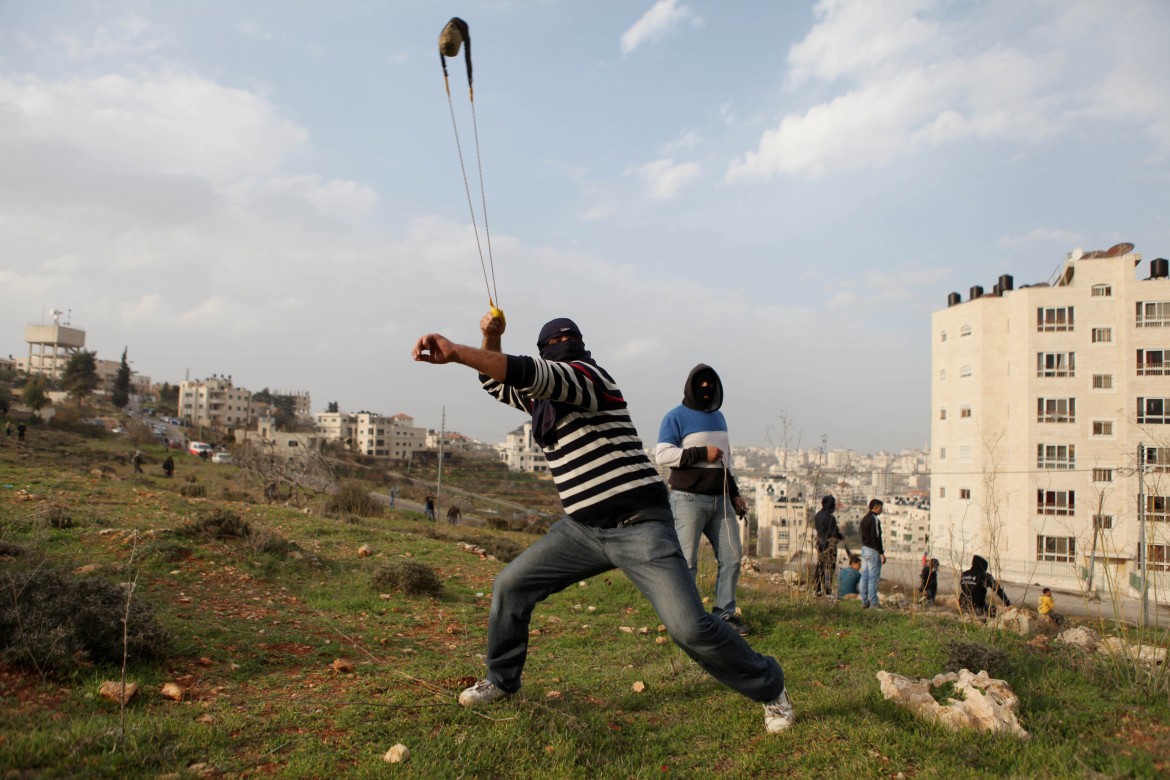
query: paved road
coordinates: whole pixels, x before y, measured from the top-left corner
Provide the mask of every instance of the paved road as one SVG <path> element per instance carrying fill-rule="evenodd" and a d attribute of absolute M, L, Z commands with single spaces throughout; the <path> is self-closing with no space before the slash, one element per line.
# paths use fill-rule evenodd
<path fill-rule="evenodd" d="M 1117 599 L 1104 594 L 1100 600 L 1092 601 L 1079 592 L 1052 589 L 1057 613 L 1076 617 L 1112 620 L 1119 617 L 1132 624 L 1140 622 L 1140 599 L 1128 597 Z M 918 586 L 922 563 L 918 560 L 913 561 L 888 559 L 882 570 L 883 581 L 896 583 L 912 589 Z M 1013 604 L 1035 610 L 1041 588 L 1037 586 L 1003 581 L 1001 585 Z M 1148 605 L 1148 624 L 1160 627 L 1170 627 L 1170 605 L 1165 604 L 1157 605 L 1151 595 Z M 958 591 L 959 571 L 941 565 L 939 580 L 939 595 L 955 595 Z"/>

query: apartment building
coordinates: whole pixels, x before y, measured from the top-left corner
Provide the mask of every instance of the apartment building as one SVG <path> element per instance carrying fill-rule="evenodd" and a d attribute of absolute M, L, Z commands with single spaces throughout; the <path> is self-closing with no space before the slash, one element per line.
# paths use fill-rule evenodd
<path fill-rule="evenodd" d="M 61 310 L 52 310 L 53 324 L 28 325 L 25 329 L 25 340 L 28 347 L 28 357 L 20 361 L 20 368 L 30 374 L 37 374 L 54 379 L 60 379 L 70 358 L 84 349 L 86 334 L 83 330 L 60 324 Z"/>
<path fill-rule="evenodd" d="M 426 449 L 427 432 L 425 428 L 413 426 L 413 417 L 405 414 L 397 414 L 389 417 L 364 411 L 356 413 L 329 412 L 316 414 L 316 430 L 324 441 L 341 441 L 351 450 L 367 455 L 392 458 L 398 460 L 410 460 L 414 452 Z"/>
<path fill-rule="evenodd" d="M 200 380 L 186 380 L 179 383 L 178 416 L 192 425 L 228 430 L 248 425 L 252 392 L 233 385 L 230 377 L 214 376 Z"/>
<path fill-rule="evenodd" d="M 497 447 L 500 457 L 507 465 L 510 471 L 520 471 L 538 473 L 548 473 L 548 465 L 542 449 L 535 442 L 532 436 L 532 424 L 530 420 L 509 433 L 503 443 Z"/>
<path fill-rule="evenodd" d="M 932 554 L 948 565 L 964 566 L 974 553 L 989 558 L 1001 579 L 1133 594 L 1145 558 L 1153 589 L 1170 586 L 1170 305 L 1167 261 L 1160 258 L 1145 266 L 1131 244 L 1120 244 L 1106 251 L 1072 251 L 1049 282 L 1015 287 L 1012 276 L 1002 276 L 989 295 L 976 286 L 965 301 L 955 292 L 932 318 L 931 532 Z"/>

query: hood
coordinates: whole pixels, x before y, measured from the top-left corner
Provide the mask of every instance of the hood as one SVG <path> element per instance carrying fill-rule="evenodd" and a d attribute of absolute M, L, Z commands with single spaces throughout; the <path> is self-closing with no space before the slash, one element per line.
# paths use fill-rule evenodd
<path fill-rule="evenodd" d="M 709 412 L 717 411 L 721 407 L 723 400 L 723 390 L 721 381 L 714 369 L 707 365 L 700 363 L 694 367 L 688 375 L 684 389 L 683 406 L 700 411 Z M 699 382 L 705 379 L 711 384 L 708 388 L 699 388 Z"/>
<path fill-rule="evenodd" d="M 836 502 L 834 495 L 827 495 L 823 497 L 821 502 L 822 508 L 831 512 L 835 510 Z"/>
<path fill-rule="evenodd" d="M 988 561 L 980 556 L 977 555 L 972 557 L 972 569 L 978 570 L 980 572 L 986 572 L 988 568 Z"/>
<path fill-rule="evenodd" d="M 537 342 L 537 346 L 542 359 L 560 362 L 581 361 L 592 362 L 591 354 L 585 347 L 580 329 L 570 318 L 557 318 L 546 323 L 541 330 Z M 552 338 L 561 335 L 570 335 L 571 340 L 551 345 L 547 342 Z"/>

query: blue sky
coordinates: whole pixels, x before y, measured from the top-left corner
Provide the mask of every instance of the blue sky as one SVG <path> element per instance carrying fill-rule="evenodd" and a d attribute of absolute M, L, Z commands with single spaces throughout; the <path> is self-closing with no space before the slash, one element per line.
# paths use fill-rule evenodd
<path fill-rule="evenodd" d="M 733 443 L 767 444 L 786 414 L 805 445 L 895 450 L 924 445 L 929 437 L 929 321 L 948 295 L 1011 273 L 1017 285 L 1047 280 L 1069 251 L 1133 242 L 1147 258 L 1170 255 L 1170 4 L 1157 0 L 1020 2 L 923 0 L 722 3 L 708 0 L 467 0 L 457 6 L 412 2 L 7 2 L 0 10 L 0 353 L 24 353 L 23 326 L 66 308 L 102 358 L 117 359 L 125 345 L 137 369 L 158 381 L 226 374 L 245 387 L 309 390 L 318 411 L 334 399 L 347 411 L 405 412 L 436 429 L 445 405 L 448 428 L 496 442 L 524 419 L 484 396 L 467 369 L 414 364 L 408 355 L 417 336 L 432 331 L 475 344 L 486 294 L 438 62 L 437 35 L 452 14 L 471 28 L 478 125 L 499 301 L 508 315 L 505 350 L 530 354 L 540 324 L 556 316 L 574 317 L 594 354 L 621 383 L 648 446 L 694 363 L 710 363 L 722 374 Z M 478 209 L 478 184 L 462 56 L 449 64 L 456 115 Z"/>

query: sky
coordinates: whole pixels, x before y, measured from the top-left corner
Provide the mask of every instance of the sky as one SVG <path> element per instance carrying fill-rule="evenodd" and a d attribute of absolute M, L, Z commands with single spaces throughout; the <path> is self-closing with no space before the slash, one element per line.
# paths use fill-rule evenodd
<path fill-rule="evenodd" d="M 540 325 L 559 315 L 574 318 L 594 356 L 621 385 L 645 445 L 653 446 L 662 416 L 681 400 L 686 374 L 700 361 L 718 369 L 733 445 L 778 445 L 801 446 L 895 451 L 929 444 L 931 316 L 955 292 L 1013 275 L 1016 285 L 1048 281 L 1070 251 L 1133 242 L 1146 259 L 1170 254 L 1170 4 L 1161 0 L 912 0 L 725 3 L 708 0 L 469 0 L 456 5 L 404 0 L 259 1 L 0 0 L 0 354 L 27 355 L 23 328 L 60 308 L 102 359 L 117 360 L 125 347 L 135 370 L 161 382 L 228 374 L 244 388 L 311 392 L 314 408 L 411 414 L 419 425 L 499 442 L 525 418 L 484 395 L 470 369 L 412 362 L 413 342 L 430 331 L 476 345 L 490 287 L 507 316 L 504 351 L 533 355 Z M 475 91 L 473 116 L 462 53 L 449 61 L 451 104 L 444 89 L 436 39 L 456 14 L 470 25 Z M 460 167 L 460 146 L 475 208 L 475 228 Z"/>

